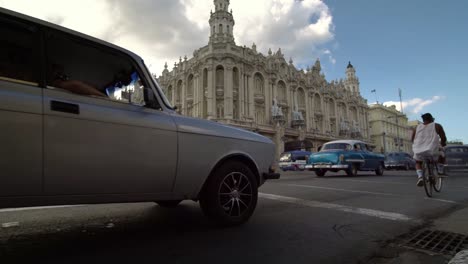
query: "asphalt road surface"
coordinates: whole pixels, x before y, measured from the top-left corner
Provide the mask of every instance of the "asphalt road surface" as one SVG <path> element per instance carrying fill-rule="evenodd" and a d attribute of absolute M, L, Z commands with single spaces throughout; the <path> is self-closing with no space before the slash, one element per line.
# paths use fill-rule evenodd
<path fill-rule="evenodd" d="M 186 200 L 174 209 L 162 208 L 153 203 L 114 204 L 108 205 L 84 205 L 63 207 L 0 209 L 0 263 L 220 263 L 370 263 L 374 257 L 382 253 L 382 248 L 394 239 L 426 225 L 432 220 L 465 206 L 468 199 L 468 173 L 453 173 L 445 180 L 443 190 L 431 199 L 425 197 L 423 188 L 416 187 L 415 171 L 385 171 L 384 176 L 377 176 L 373 173 L 360 172 L 357 177 L 349 177 L 341 173 L 333 173 L 319 179 L 311 172 L 284 172 L 280 180 L 270 181 L 261 187 L 257 209 L 248 223 L 240 227 L 220 229 L 211 225 L 203 215 L 197 203 Z M 433 257 L 434 263 L 441 260 Z"/>

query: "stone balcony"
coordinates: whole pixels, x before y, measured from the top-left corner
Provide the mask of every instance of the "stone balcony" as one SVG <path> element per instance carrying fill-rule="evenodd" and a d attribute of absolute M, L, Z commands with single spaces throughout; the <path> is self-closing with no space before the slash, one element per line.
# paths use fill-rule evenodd
<path fill-rule="evenodd" d="M 259 104 L 263 104 L 265 101 L 265 96 L 262 94 L 256 94 L 255 93 L 254 98 L 255 103 Z"/>

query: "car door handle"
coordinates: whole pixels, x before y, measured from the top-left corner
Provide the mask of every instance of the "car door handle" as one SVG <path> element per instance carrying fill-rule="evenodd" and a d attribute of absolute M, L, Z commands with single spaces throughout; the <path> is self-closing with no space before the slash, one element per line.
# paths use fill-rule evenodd
<path fill-rule="evenodd" d="M 56 111 L 68 113 L 75 114 L 79 115 L 80 111 L 79 109 L 79 105 L 77 104 L 68 103 L 64 102 L 56 101 L 51 101 L 51 109 L 52 111 Z"/>

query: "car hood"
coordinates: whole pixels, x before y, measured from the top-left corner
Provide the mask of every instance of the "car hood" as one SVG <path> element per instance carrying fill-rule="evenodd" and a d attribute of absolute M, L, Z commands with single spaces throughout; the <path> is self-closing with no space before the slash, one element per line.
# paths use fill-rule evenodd
<path fill-rule="evenodd" d="M 266 137 L 261 135 L 244 129 L 238 128 L 220 123 L 214 121 L 177 115 L 174 115 L 174 120 L 176 124 L 178 132 L 183 133 L 188 133 L 204 135 L 211 136 L 231 138 L 259 142 L 269 144 L 273 144 L 272 140 Z"/>

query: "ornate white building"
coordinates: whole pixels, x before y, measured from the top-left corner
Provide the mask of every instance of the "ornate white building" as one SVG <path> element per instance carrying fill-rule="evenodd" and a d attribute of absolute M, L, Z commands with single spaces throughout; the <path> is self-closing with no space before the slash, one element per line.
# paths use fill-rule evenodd
<path fill-rule="evenodd" d="M 365 99 L 360 95 L 359 80 L 356 76 L 354 67 L 349 63 L 346 70 L 346 78 L 329 82 L 324 78 L 318 58 L 312 68 L 308 67 L 306 71 L 296 69 L 291 58 L 288 63 L 280 49 L 275 52 L 269 51 L 267 55 L 258 52 L 254 43 L 251 48 L 236 45 L 233 34 L 234 22 L 232 11 L 228 11 L 229 0 L 214 0 L 215 12 L 211 12 L 209 23 L 211 31 L 208 44 L 194 51 L 192 58 L 182 57 L 170 72 L 166 63 L 165 68 L 158 80 L 170 101 L 176 106 L 181 114 L 216 121 L 254 131 L 271 138 L 277 145 L 277 156 L 286 149 L 304 149 L 317 150 L 317 147 L 328 141 L 343 138 L 355 138 L 369 141 L 368 114 L 369 108 Z"/>

